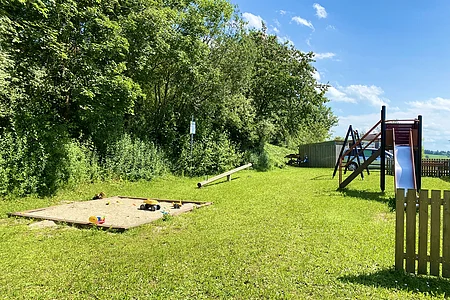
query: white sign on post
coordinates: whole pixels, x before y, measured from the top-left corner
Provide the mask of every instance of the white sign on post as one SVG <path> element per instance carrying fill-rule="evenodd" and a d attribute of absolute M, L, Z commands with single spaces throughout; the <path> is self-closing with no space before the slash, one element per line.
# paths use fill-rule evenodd
<path fill-rule="evenodd" d="M 190 134 L 195 134 L 196 132 L 196 126 L 195 121 L 191 121 L 190 124 Z"/>

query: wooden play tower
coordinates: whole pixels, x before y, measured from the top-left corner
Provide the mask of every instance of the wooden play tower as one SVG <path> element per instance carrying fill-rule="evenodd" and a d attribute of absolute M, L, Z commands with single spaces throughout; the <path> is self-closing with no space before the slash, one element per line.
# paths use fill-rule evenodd
<path fill-rule="evenodd" d="M 334 169 L 333 178 L 339 169 L 339 189 L 343 189 L 354 179 L 360 174 L 363 179 L 363 173 L 365 169 L 369 172 L 368 166 L 380 156 L 380 189 L 385 192 L 386 155 L 386 151 L 392 151 L 394 156 L 395 182 L 395 189 L 402 188 L 420 190 L 421 186 L 422 120 L 422 116 L 420 114 L 417 119 L 403 120 L 386 120 L 386 107 L 382 105 L 381 116 L 379 121 L 365 134 L 360 138 L 356 138 L 351 126 L 349 128 L 342 148 Z M 368 158 L 364 157 L 363 152 L 367 148 L 381 138 L 379 149 Z M 348 167 L 354 160 L 358 160 L 358 168 L 351 173 L 344 179 Z M 349 136 L 352 140 L 351 146 L 346 149 L 349 140 Z M 363 139 L 367 144 L 363 146 L 362 143 Z M 380 128 L 379 132 L 374 131 L 378 128 Z M 349 158 L 344 162 L 345 157 Z M 367 138 L 371 135 L 371 139 Z"/>

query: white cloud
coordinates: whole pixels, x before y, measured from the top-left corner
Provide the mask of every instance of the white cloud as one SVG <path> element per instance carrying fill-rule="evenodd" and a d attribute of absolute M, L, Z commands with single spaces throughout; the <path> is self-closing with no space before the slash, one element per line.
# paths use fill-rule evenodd
<path fill-rule="evenodd" d="M 273 21 L 277 27 L 282 27 L 279 21 L 277 20 L 279 19 L 274 19 Z"/>
<path fill-rule="evenodd" d="M 338 115 L 339 122 L 337 126 L 333 128 L 334 135 L 343 137 L 346 133 L 350 124 L 354 130 L 358 130 L 360 132 L 366 132 L 372 128 L 380 119 L 380 115 L 379 111 L 372 113 L 368 114 L 352 115 L 345 115 L 347 116 Z M 381 111 L 381 106 L 380 109 Z"/>
<path fill-rule="evenodd" d="M 417 118 L 421 114 L 423 118 L 423 148 L 431 150 L 442 150 L 446 151 L 450 150 L 450 118 L 448 118 L 450 107 L 450 99 L 438 97 L 422 101 L 415 101 L 403 103 L 399 103 L 394 107 L 387 108 L 387 120 L 409 120 Z M 354 115 L 345 115 L 346 109 L 334 111 L 338 113 L 339 123 L 333 130 L 335 136 L 344 136 L 350 124 L 355 129 L 362 131 L 366 131 L 380 120 L 380 115 L 381 105 L 372 111 L 374 113 Z"/>
<path fill-rule="evenodd" d="M 337 55 L 334 53 L 328 52 L 326 53 L 315 53 L 314 56 L 316 59 L 323 59 L 332 58 Z"/>
<path fill-rule="evenodd" d="M 340 102 L 362 103 L 366 102 L 373 106 L 380 107 L 387 104 L 390 100 L 381 96 L 384 94 L 384 90 L 379 87 L 373 85 L 369 86 L 365 85 L 351 85 L 344 87 L 337 85 L 337 87 L 330 86 L 327 92 L 327 96 L 330 100 Z"/>
<path fill-rule="evenodd" d="M 306 26 L 312 29 L 313 30 L 314 30 L 314 26 L 313 25 L 311 22 L 304 19 L 298 16 L 296 16 L 292 18 L 292 22 L 293 21 L 300 25 Z"/>
<path fill-rule="evenodd" d="M 283 44 L 286 42 L 290 45 L 294 46 L 295 45 L 294 43 L 289 37 L 285 36 L 277 36 L 278 41 Z"/>
<path fill-rule="evenodd" d="M 448 117 L 450 109 L 450 99 L 441 98 L 441 96 L 424 101 L 414 101 L 405 103 L 404 107 L 408 107 L 403 111 L 394 113 L 394 119 L 410 119 L 415 118 L 419 115 L 423 115 L 423 128 L 424 148 L 431 150 L 450 150 L 450 118 Z M 390 119 L 392 115 L 387 114 Z"/>
<path fill-rule="evenodd" d="M 274 28 L 272 30 L 277 34 L 279 34 L 280 30 L 276 27 L 272 27 Z"/>
<path fill-rule="evenodd" d="M 339 90 L 332 86 L 330 86 L 327 91 L 326 95 L 330 100 L 340 102 L 356 103 L 357 102 L 356 99 L 349 97 L 346 93 Z"/>
<path fill-rule="evenodd" d="M 351 85 L 345 88 L 344 87 L 344 92 L 349 95 L 357 98 L 363 101 L 368 101 L 371 105 L 379 107 L 383 105 L 387 105 L 389 100 L 381 97 L 384 92 L 381 88 L 373 85 L 369 86 L 363 85 Z"/>
<path fill-rule="evenodd" d="M 316 14 L 320 20 L 320 18 L 325 18 L 327 17 L 327 13 L 324 7 L 317 3 L 315 3 L 314 2 L 313 7 L 316 11 Z"/>
<path fill-rule="evenodd" d="M 335 26 L 331 25 L 327 25 L 326 29 L 329 30 L 336 30 Z"/>
<path fill-rule="evenodd" d="M 316 71 L 314 71 L 312 75 L 314 79 L 316 79 L 319 83 L 321 79 L 320 71 L 319 73 L 316 69 Z"/>
<path fill-rule="evenodd" d="M 446 99 L 439 97 L 437 97 L 423 102 L 417 101 L 406 103 L 411 106 L 422 111 L 431 111 L 435 110 L 439 111 L 443 110 L 449 112 L 450 112 L 450 99 Z"/>
<path fill-rule="evenodd" d="M 247 27 L 249 28 L 262 29 L 262 23 L 264 20 L 259 16 L 257 16 L 247 12 L 244 12 L 242 15 L 244 19 L 248 24 Z"/>
<path fill-rule="evenodd" d="M 285 15 L 287 12 L 283 10 L 281 10 L 278 12 L 282 15 Z"/>

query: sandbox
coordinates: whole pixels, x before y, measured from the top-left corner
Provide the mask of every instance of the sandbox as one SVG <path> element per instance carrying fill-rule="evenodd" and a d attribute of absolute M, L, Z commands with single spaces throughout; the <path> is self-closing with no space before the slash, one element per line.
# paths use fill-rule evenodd
<path fill-rule="evenodd" d="M 173 216 L 193 210 L 194 209 L 213 204 L 210 202 L 202 202 L 186 200 L 181 200 L 182 205 L 179 209 L 173 208 L 173 202 L 180 202 L 180 200 L 174 200 L 150 198 L 158 201 L 161 207 L 159 211 L 139 210 L 140 205 L 148 198 L 140 198 L 117 196 L 95 200 L 75 202 L 54 206 L 18 212 L 10 213 L 8 215 L 61 222 L 73 225 L 88 226 L 96 226 L 102 228 L 108 228 L 122 231 L 128 229 L 152 222 L 163 217 L 165 213 Z M 104 224 L 94 224 L 88 221 L 90 216 L 100 216 L 105 218 Z"/>

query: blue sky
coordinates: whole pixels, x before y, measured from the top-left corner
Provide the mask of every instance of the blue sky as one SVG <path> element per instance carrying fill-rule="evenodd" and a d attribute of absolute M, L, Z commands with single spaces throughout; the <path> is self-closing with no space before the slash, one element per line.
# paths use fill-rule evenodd
<path fill-rule="evenodd" d="M 424 123 L 424 148 L 432 150 L 450 150 L 450 0 L 406 1 L 392 1 L 381 0 L 373 1 L 325 0 L 321 1 L 289 0 L 267 1 L 245 0 L 231 0 L 239 9 L 249 27 L 261 28 L 261 20 L 265 22 L 271 34 L 276 34 L 280 41 L 290 41 L 298 49 L 306 52 L 311 51 L 316 52 L 316 61 L 314 65 L 319 72 L 315 75 L 317 79 L 332 86 L 326 96 L 332 101 L 328 104 L 339 118 L 339 125 L 332 129 L 333 136 L 344 136 L 350 124 L 361 131 L 369 130 L 379 119 L 382 104 L 387 105 L 387 119 L 413 119 L 422 114 Z"/>

